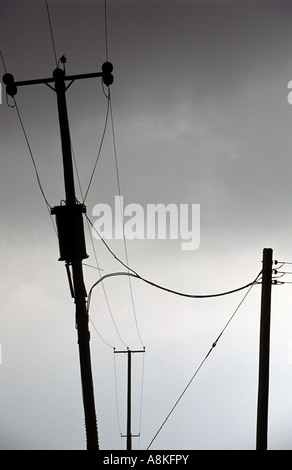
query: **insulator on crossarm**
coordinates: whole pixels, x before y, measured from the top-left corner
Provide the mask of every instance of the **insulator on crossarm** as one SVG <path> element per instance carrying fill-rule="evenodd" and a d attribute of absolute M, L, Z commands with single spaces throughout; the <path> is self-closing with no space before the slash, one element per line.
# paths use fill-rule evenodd
<path fill-rule="evenodd" d="M 113 66 L 111 62 L 106 62 L 104 63 L 103 63 L 102 67 L 103 77 L 102 75 L 103 83 L 107 86 L 109 86 L 113 83 L 114 79 L 113 74 L 112 76 Z"/>
<path fill-rule="evenodd" d="M 2 78 L 3 82 L 6 86 L 6 92 L 9 96 L 13 97 L 15 96 L 17 92 L 17 88 L 14 82 L 14 77 L 13 75 L 9 73 L 5 73 Z"/>

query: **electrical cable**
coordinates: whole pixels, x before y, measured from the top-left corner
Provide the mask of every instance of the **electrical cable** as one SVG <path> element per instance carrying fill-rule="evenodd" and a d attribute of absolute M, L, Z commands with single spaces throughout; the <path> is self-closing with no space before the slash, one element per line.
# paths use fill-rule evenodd
<path fill-rule="evenodd" d="M 29 152 L 32 161 L 36 176 L 39 188 L 46 204 L 49 212 L 50 214 L 51 206 L 47 199 L 43 189 L 39 175 L 36 164 L 29 141 L 24 125 L 15 97 L 13 97 L 14 107 L 16 109 L 18 117 L 23 133 Z M 6 66 L 3 55 L 1 50 L 0 49 L 0 54 L 4 69 L 7 74 L 7 72 Z"/>
<path fill-rule="evenodd" d="M 49 211 L 51 210 L 51 206 L 48 201 L 44 192 L 39 175 L 36 164 L 28 138 L 26 131 L 24 127 L 23 121 L 20 114 L 19 108 L 16 101 L 14 97 L 13 98 L 15 105 L 15 109 L 16 109 L 19 120 L 26 142 L 33 165 L 35 172 L 39 188 Z"/>
<path fill-rule="evenodd" d="M 7 73 L 7 71 L 4 59 L 2 52 L 2 50 L 0 50 L 0 54 L 1 58 L 5 73 Z"/>
<path fill-rule="evenodd" d="M 110 105 L 110 89 L 108 86 L 108 96 L 105 92 L 104 89 L 104 85 L 103 81 L 101 81 L 103 92 L 105 96 L 107 99 L 107 106 L 106 117 L 104 127 L 100 144 L 97 156 L 91 175 L 85 195 L 83 199 L 83 203 L 84 203 L 89 191 L 92 181 L 96 168 L 97 164 L 99 160 L 101 151 L 105 136 L 108 122 L 109 111 Z M 104 0 L 104 18 L 105 40 L 105 56 L 107 62 L 108 60 L 108 31 L 107 8 L 107 4 L 106 0 Z"/>
<path fill-rule="evenodd" d="M 101 236 L 94 226 L 90 220 L 87 215 L 85 215 L 88 220 L 90 224 L 96 232 L 101 240 L 109 251 L 117 261 L 121 264 L 127 269 L 133 272 L 120 272 L 107 274 L 103 276 L 92 286 L 90 290 L 90 294 L 95 286 L 100 282 L 108 277 L 114 276 L 125 275 L 135 277 L 152 286 L 167 292 L 177 295 L 190 298 L 209 298 L 223 296 L 231 294 L 252 286 L 254 284 L 258 283 L 258 279 L 262 272 L 261 270 L 255 279 L 255 280 L 245 285 L 235 289 L 228 291 L 219 293 L 202 295 L 192 294 L 185 293 L 168 288 L 160 285 L 143 277 L 137 273 L 134 269 L 130 267 L 126 264 L 113 252 L 105 241 Z"/>
<path fill-rule="evenodd" d="M 14 106 L 8 106 L 15 108 L 17 112 L 18 117 L 23 133 L 28 149 L 33 165 L 37 180 L 39 188 L 41 192 L 43 198 L 46 204 L 47 208 L 55 233 L 57 234 L 57 230 L 52 217 L 51 212 L 51 206 L 48 201 L 44 192 L 39 175 L 36 164 L 29 141 L 24 125 L 22 118 L 20 114 L 19 108 L 15 99 L 15 97 L 13 97 Z M 3 65 L 5 72 L 7 74 L 7 70 L 6 66 L 2 52 L 2 50 L 0 50 L 0 54 Z"/>
<path fill-rule="evenodd" d="M 90 178 L 85 194 L 83 198 L 83 203 L 85 203 L 85 199 L 86 199 L 91 185 L 96 168 L 97 164 L 99 160 L 103 144 L 106 132 L 108 121 L 109 112 L 110 104 L 109 106 L 110 101 L 108 97 L 107 99 L 107 108 L 105 121 L 102 135 L 100 143 L 96 160 L 91 174 Z"/>
<path fill-rule="evenodd" d="M 88 316 L 89 319 L 94 329 L 98 335 L 105 344 L 111 348 L 114 348 L 111 344 L 107 342 L 99 332 L 96 327 L 90 316 Z"/>
<path fill-rule="evenodd" d="M 196 376 L 211 353 L 217 344 L 217 343 L 232 320 L 242 304 L 251 290 L 254 284 L 253 283 L 245 294 L 243 298 L 226 324 L 217 338 L 213 343 L 210 349 L 198 367 L 190 380 L 178 398 L 165 419 L 152 439 L 146 450 L 149 450 L 150 447 L 158 435 L 176 407 L 184 395 Z"/>
<path fill-rule="evenodd" d="M 106 303 L 112 320 L 113 324 L 118 336 L 125 347 L 127 347 L 118 330 L 116 323 L 114 319 L 113 313 L 109 303 L 109 301 L 104 284 L 102 284 L 102 287 L 105 298 Z M 71 141 L 71 146 L 74 163 L 75 169 L 76 170 L 78 183 L 81 196 L 83 200 L 84 201 L 82 188 L 78 170 L 77 163 L 72 143 Z M 97 268 L 99 272 L 99 274 L 101 270 L 98 263 L 96 251 L 93 240 L 92 233 L 89 227 L 88 218 L 87 220 L 88 230 L 95 259 L 96 265 L 96 270 Z M 99 333 L 92 320 L 90 319 L 91 323 L 92 323 L 94 328 L 103 341 L 108 345 L 112 347 L 112 346 L 107 343 L 103 338 L 100 333 Z"/>
<path fill-rule="evenodd" d="M 115 388 L 116 406 L 117 418 L 119 430 L 120 436 L 122 436 L 120 419 L 120 415 L 118 401 L 117 381 L 116 361 L 116 354 L 113 354 L 114 358 L 114 370 L 115 384 Z"/>
<path fill-rule="evenodd" d="M 48 0 L 45 0 L 47 13 L 49 25 L 50 32 L 52 43 L 53 49 L 56 65 L 56 67 L 58 67 L 58 63 L 56 51 L 55 44 L 52 27 L 51 21 L 49 8 L 48 4 Z"/>
<path fill-rule="evenodd" d="M 143 354 L 142 372 L 141 387 L 140 404 L 139 423 L 139 429 L 138 434 L 139 438 L 138 443 L 138 449 L 139 451 L 140 439 L 141 432 L 142 418 L 142 405 L 143 401 L 144 385 L 144 381 L 145 363 L 145 354 Z"/>
<path fill-rule="evenodd" d="M 107 62 L 108 60 L 108 26 L 107 9 L 107 0 L 104 0 L 104 20 L 105 38 L 105 56 Z"/>
<path fill-rule="evenodd" d="M 114 151 L 115 164 L 117 181 L 118 189 L 118 194 L 120 197 L 121 202 L 121 190 L 118 163 L 116 144 L 115 132 L 113 116 L 112 103 L 110 92 L 110 89 L 109 92 L 110 114 L 113 141 Z M 131 278 L 129 276 L 129 288 L 132 307 L 136 328 L 139 339 L 143 348 L 144 344 L 142 340 L 138 324 L 137 315 L 135 306 L 132 286 L 131 282 Z M 123 238 L 124 246 L 126 261 L 126 265 L 129 265 L 128 257 L 128 253 L 125 235 L 124 232 L 124 223 L 123 226 Z M 121 212 L 121 216 L 123 220 L 122 208 L 120 206 Z"/>

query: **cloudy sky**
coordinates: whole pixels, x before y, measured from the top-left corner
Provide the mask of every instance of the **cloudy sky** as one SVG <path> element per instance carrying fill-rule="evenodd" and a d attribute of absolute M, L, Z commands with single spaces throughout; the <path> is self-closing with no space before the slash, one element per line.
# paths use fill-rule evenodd
<path fill-rule="evenodd" d="M 111 88 L 115 149 L 110 119 L 86 204 L 88 217 L 94 223 L 93 207 L 100 202 L 113 206 L 120 189 L 125 205 L 136 202 L 146 210 L 148 204 L 201 204 L 200 248 L 183 252 L 180 240 L 126 240 L 128 264 L 142 276 L 170 289 L 195 294 L 209 294 L 233 290 L 254 280 L 261 269 L 262 249 L 272 247 L 275 261 L 292 262 L 291 235 L 292 108 L 288 101 L 288 83 L 292 78 L 291 1 L 247 0 L 107 0 L 108 59 L 113 63 L 115 80 Z M 15 109 L 8 107 L 3 87 L 0 109 L 1 140 L 0 205 L 1 214 L 0 405 L 0 449 L 85 449 L 85 436 L 74 312 L 63 262 L 59 262 L 58 242 L 50 216 L 38 186 L 28 147 Z M 115 277 L 94 288 L 90 306 L 91 348 L 100 449 L 125 449 L 126 417 L 126 354 L 113 354 L 113 347 L 119 350 L 147 348 L 145 354 L 132 354 L 132 428 L 134 449 L 146 448 L 247 291 L 213 299 L 188 299 L 155 289 L 139 280 L 131 279 L 132 297 L 128 277 Z M 249 293 L 210 356 L 151 445 L 151 449 L 255 449 L 261 286 L 255 285 Z M 18 80 L 50 77 L 56 66 L 45 0 L 0 0 L 0 45 L 6 69 Z M 66 74 L 98 72 L 106 58 L 104 0 L 48 0 L 57 59 L 66 54 Z M 269 422 L 269 449 L 291 449 L 292 397 L 292 285 L 273 286 L 272 303 Z M 47 200 L 52 207 L 64 199 L 63 172 L 55 93 L 43 84 L 19 88 L 16 100 Z M 71 137 L 81 189 L 76 179 L 77 198 L 82 201 L 97 156 L 106 119 L 107 103 L 99 78 L 74 82 L 67 92 Z M 125 270 L 100 241 L 90 237 L 90 228 L 85 224 L 89 265 L 101 267 L 101 274 Z M 88 290 L 99 277 L 99 270 L 84 265 L 85 282 Z M 107 240 L 117 257 L 127 260 L 123 240 Z M 116 172 L 115 147 L 118 165 L 119 186 Z M 289 273 L 292 269 L 287 263 L 282 270 Z M 288 273 L 281 280 L 292 280 Z"/>

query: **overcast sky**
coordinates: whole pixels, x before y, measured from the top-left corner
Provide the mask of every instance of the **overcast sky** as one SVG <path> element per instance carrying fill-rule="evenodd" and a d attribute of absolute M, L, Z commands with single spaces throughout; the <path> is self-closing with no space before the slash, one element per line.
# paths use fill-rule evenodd
<path fill-rule="evenodd" d="M 143 277 L 175 290 L 198 295 L 229 291 L 253 281 L 261 269 L 262 249 L 272 247 L 275 260 L 292 262 L 291 176 L 292 166 L 292 108 L 288 101 L 288 83 L 292 78 L 292 5 L 289 1 L 194 0 L 107 0 L 108 58 L 115 66 L 111 95 L 120 188 L 125 204 L 138 203 L 146 210 L 147 204 L 201 204 L 200 248 L 183 252 L 180 240 L 127 240 L 128 264 Z M 30 155 L 15 109 L 8 107 L 3 86 L 0 110 L 1 140 L 0 144 L 1 276 L 0 338 L 2 359 L 0 367 L 0 449 L 85 449 L 85 436 L 74 312 L 63 261 L 59 262 L 58 242 L 54 228 L 38 186 Z M 145 353 L 132 355 L 132 428 L 134 449 L 146 449 L 206 354 L 245 295 L 246 291 L 214 299 L 190 299 L 163 292 L 132 278 L 134 311 L 127 277 L 110 278 L 94 289 L 90 307 L 91 327 L 91 349 L 100 449 L 125 449 L 126 417 L 126 355 L 113 353 L 113 349 L 146 349 Z M 152 444 L 151 449 L 255 449 L 256 438 L 259 330 L 261 285 L 254 285 L 213 351 Z M 56 66 L 45 0 L 0 0 L 0 46 L 7 71 L 17 80 L 50 77 Z M 57 58 L 67 55 L 66 74 L 98 72 L 106 58 L 104 0 L 49 0 L 49 6 Z M 292 417 L 292 285 L 273 286 L 272 303 L 269 438 L 269 449 L 292 449 L 291 429 Z M 49 205 L 58 205 L 64 197 L 62 160 L 55 93 L 43 84 L 19 88 L 16 99 Z M 74 82 L 67 92 L 72 144 L 83 194 L 87 187 L 100 144 L 108 106 L 99 78 Z M 93 207 L 100 202 L 114 206 L 114 197 L 119 194 L 110 121 L 86 203 L 88 217 L 94 222 Z M 88 255 L 87 263 L 96 266 L 95 251 L 102 274 L 124 270 L 100 241 L 90 238 L 90 231 L 85 223 Z M 100 277 L 97 269 L 83 266 L 87 290 Z M 123 240 L 107 240 L 110 247 L 121 260 L 126 260 Z M 76 195 L 82 199 L 76 177 Z M 292 281 L 288 273 L 281 280 Z M 292 271 L 287 263 L 282 270 Z"/>

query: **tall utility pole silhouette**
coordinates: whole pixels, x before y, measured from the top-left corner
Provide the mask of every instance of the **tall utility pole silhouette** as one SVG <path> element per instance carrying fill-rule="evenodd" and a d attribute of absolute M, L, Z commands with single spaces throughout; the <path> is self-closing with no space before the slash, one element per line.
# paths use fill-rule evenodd
<path fill-rule="evenodd" d="M 102 72 L 78 75 L 66 76 L 65 71 L 58 67 L 53 72 L 53 77 L 49 78 L 15 82 L 12 74 L 6 73 L 3 77 L 3 82 L 6 86 L 6 91 L 9 96 L 14 97 L 19 86 L 38 84 L 46 84 L 56 92 L 62 149 L 65 191 L 66 199 L 64 204 L 53 208 L 52 212 L 56 217 L 58 233 L 60 254 L 59 260 L 65 261 L 67 272 L 71 277 L 69 268 L 71 264 L 73 281 L 69 278 L 72 295 L 74 299 L 76 308 L 76 324 L 78 341 L 82 390 L 86 432 L 87 450 L 98 450 L 99 448 L 93 386 L 90 350 L 90 337 L 86 304 L 87 293 L 85 288 L 83 275 L 82 260 L 87 258 L 82 214 L 86 212 L 86 207 L 76 201 L 71 148 L 71 143 L 66 100 L 66 92 L 69 86 L 76 80 L 97 77 L 101 77 L 105 85 L 109 87 L 113 82 L 112 70 L 114 66 L 109 62 L 105 62 L 102 66 Z M 70 82 L 68 86 L 64 85 L 66 81 Z M 65 62 L 66 58 L 62 58 L 61 62 Z"/>
<path fill-rule="evenodd" d="M 126 436 L 121 436 L 127 438 L 127 450 L 132 450 L 132 437 L 139 437 L 139 435 L 133 435 L 131 431 L 131 354 L 136 353 L 144 353 L 145 351 L 145 346 L 143 350 L 130 350 L 129 348 L 125 351 L 115 351 L 114 349 L 114 353 L 126 353 L 128 357 L 128 362 L 127 360 L 128 365 L 127 382 L 127 432 Z"/>
<path fill-rule="evenodd" d="M 263 250 L 262 288 L 261 301 L 260 341 L 259 356 L 259 372 L 258 395 L 257 422 L 257 433 L 256 450 L 267 450 L 268 420 L 268 407 L 269 385 L 269 366 L 270 344 L 270 322 L 271 300 L 272 272 L 272 259 L 273 253 L 272 249 L 268 248 Z"/>

